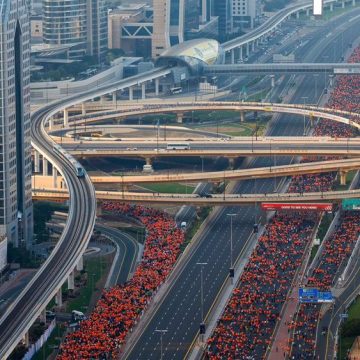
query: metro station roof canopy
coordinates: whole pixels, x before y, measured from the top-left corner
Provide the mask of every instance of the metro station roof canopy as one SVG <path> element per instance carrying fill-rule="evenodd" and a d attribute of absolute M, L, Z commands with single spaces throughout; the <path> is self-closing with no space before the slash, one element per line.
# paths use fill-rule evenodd
<path fill-rule="evenodd" d="M 172 47 L 163 53 L 156 63 L 159 66 L 186 66 L 190 68 L 190 72 L 194 75 L 198 74 L 205 65 L 214 65 L 223 63 L 224 57 L 224 52 L 219 42 L 212 39 L 193 39 L 195 40 L 190 40 Z"/>

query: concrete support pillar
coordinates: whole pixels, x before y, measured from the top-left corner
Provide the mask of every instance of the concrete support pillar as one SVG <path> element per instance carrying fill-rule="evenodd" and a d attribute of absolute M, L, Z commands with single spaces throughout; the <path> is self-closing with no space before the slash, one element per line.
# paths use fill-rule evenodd
<path fill-rule="evenodd" d="M 100 96 L 100 104 L 103 105 L 104 104 L 106 100 L 106 96 L 105 95 L 101 95 L 103 96 Z"/>
<path fill-rule="evenodd" d="M 313 129 L 314 126 L 314 116 L 312 115 L 311 114 L 309 118 L 310 120 L 310 124 Z"/>
<path fill-rule="evenodd" d="M 43 176 L 48 176 L 48 161 L 44 156 L 43 159 Z"/>
<path fill-rule="evenodd" d="M 74 290 L 75 286 L 74 285 L 74 271 L 73 271 L 69 274 L 68 279 L 68 289 L 70 290 Z"/>
<path fill-rule="evenodd" d="M 306 9 L 306 16 L 310 16 L 310 9 Z"/>
<path fill-rule="evenodd" d="M 49 122 L 49 130 L 52 130 L 54 126 L 54 121 L 53 117 L 50 117 Z"/>
<path fill-rule="evenodd" d="M 146 99 L 146 83 L 142 83 L 141 86 L 142 98 L 143 100 Z"/>
<path fill-rule="evenodd" d="M 62 291 L 61 286 L 60 288 L 57 292 L 55 296 L 55 302 L 58 307 L 61 307 L 63 303 L 62 302 Z"/>
<path fill-rule="evenodd" d="M 241 45 L 239 48 L 239 59 L 242 60 L 243 60 L 243 48 Z"/>
<path fill-rule="evenodd" d="M 56 188 L 57 188 L 58 173 L 57 169 L 53 166 L 52 170 L 53 180 L 53 187 Z"/>
<path fill-rule="evenodd" d="M 82 271 L 84 266 L 83 265 L 83 256 L 81 256 L 77 264 L 76 269 L 78 271 Z"/>
<path fill-rule="evenodd" d="M 235 158 L 229 158 L 229 168 L 233 170 L 234 168 L 235 162 Z"/>
<path fill-rule="evenodd" d="M 346 185 L 346 183 L 347 171 L 340 171 L 340 185 Z"/>
<path fill-rule="evenodd" d="M 343 1 L 342 3 L 342 7 L 344 10 L 345 6 L 345 1 Z"/>
<path fill-rule="evenodd" d="M 334 83 L 334 76 L 333 75 L 329 75 L 329 86 L 332 87 L 333 87 Z"/>
<path fill-rule="evenodd" d="M 40 314 L 39 319 L 40 317 L 40 322 L 46 323 L 46 308 L 44 308 Z"/>
<path fill-rule="evenodd" d="M 240 111 L 240 122 L 244 122 L 245 120 L 245 112 L 244 111 Z"/>
<path fill-rule="evenodd" d="M 86 115 L 86 105 L 84 101 L 81 105 L 81 109 L 82 115 Z"/>
<path fill-rule="evenodd" d="M 353 0 L 352 2 L 352 6 L 356 6 L 356 0 Z"/>
<path fill-rule="evenodd" d="M 114 106 L 117 102 L 117 95 L 115 90 L 112 94 L 112 100 Z"/>
<path fill-rule="evenodd" d="M 133 90 L 134 90 L 132 86 L 130 86 L 129 89 L 129 100 L 132 101 L 133 99 Z"/>
<path fill-rule="evenodd" d="M 252 52 L 256 51 L 255 50 L 255 41 L 253 41 L 252 44 Z"/>
<path fill-rule="evenodd" d="M 296 12 L 296 19 L 299 19 L 300 17 L 300 12 L 298 12 L 300 11 Z"/>
<path fill-rule="evenodd" d="M 333 3 L 331 3 L 330 6 L 330 11 L 333 12 L 334 8 Z"/>
<path fill-rule="evenodd" d="M 153 172 L 152 162 L 152 158 L 149 158 L 149 157 L 145 159 L 146 161 L 146 165 L 143 166 L 143 171 L 146 172 Z M 124 191 L 128 191 L 127 190 L 124 186 Z"/>
<path fill-rule="evenodd" d="M 96 216 L 98 217 L 102 216 L 102 209 L 101 205 L 98 204 L 96 208 Z"/>
<path fill-rule="evenodd" d="M 161 79 L 157 78 L 155 80 L 155 96 L 158 96 L 159 94 L 160 80 Z"/>
<path fill-rule="evenodd" d="M 270 75 L 271 81 L 271 87 L 274 88 L 275 86 L 275 75 Z"/>
<path fill-rule="evenodd" d="M 247 43 L 246 46 L 246 56 L 249 56 L 250 49 L 249 48 L 249 43 Z"/>
<path fill-rule="evenodd" d="M 34 172 L 37 173 L 40 171 L 40 155 L 38 151 L 34 150 Z"/>
<path fill-rule="evenodd" d="M 30 344 L 29 339 L 29 334 L 28 330 L 25 334 L 23 339 L 25 347 L 28 348 Z"/>
<path fill-rule="evenodd" d="M 233 48 L 230 52 L 231 58 L 231 64 L 234 64 L 235 62 L 235 52 Z"/>
<path fill-rule="evenodd" d="M 183 122 L 183 118 L 184 114 L 182 113 L 178 113 L 176 114 L 177 116 L 176 121 L 177 123 L 181 123 Z"/>
<path fill-rule="evenodd" d="M 68 125 L 68 110 L 66 109 L 64 109 L 63 116 L 63 123 L 64 127 L 67 127 Z"/>

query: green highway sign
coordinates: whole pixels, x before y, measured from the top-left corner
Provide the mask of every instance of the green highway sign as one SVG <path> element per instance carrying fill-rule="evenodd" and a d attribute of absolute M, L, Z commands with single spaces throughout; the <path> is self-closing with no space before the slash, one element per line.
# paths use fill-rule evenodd
<path fill-rule="evenodd" d="M 360 199 L 346 199 L 342 200 L 342 208 L 345 210 L 360 210 Z"/>

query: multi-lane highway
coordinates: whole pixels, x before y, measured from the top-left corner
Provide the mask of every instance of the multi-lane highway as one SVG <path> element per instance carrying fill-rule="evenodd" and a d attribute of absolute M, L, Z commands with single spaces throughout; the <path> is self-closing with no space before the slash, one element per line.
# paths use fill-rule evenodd
<path fill-rule="evenodd" d="M 222 156 L 226 157 L 255 156 L 294 155 L 325 155 L 355 157 L 360 157 L 360 139 L 342 138 L 333 139 L 328 138 L 284 137 L 245 137 L 241 139 L 234 139 L 227 141 L 220 141 L 216 139 L 212 141 L 196 140 L 194 139 L 190 142 L 185 141 L 168 139 L 166 142 L 153 140 L 134 141 L 112 141 L 77 142 L 64 144 L 64 148 L 73 155 L 81 158 L 96 157 L 134 157 L 149 158 L 203 156 L 217 157 Z M 184 144 L 189 147 L 186 150 L 182 149 L 177 150 L 167 144 L 178 144 L 176 143 Z"/>
<path fill-rule="evenodd" d="M 58 169 L 66 180 L 70 194 L 71 202 L 68 221 L 62 237 L 50 257 L 14 303 L 0 320 L 0 358 L 6 358 L 65 280 L 74 267 L 87 246 L 95 222 L 95 194 L 88 175 L 81 179 L 77 177 L 73 164 L 65 157 L 53 151 L 53 143 L 45 132 L 44 123 L 49 117 L 64 108 L 109 92 L 130 86 L 144 80 L 147 74 L 142 74 L 137 77 L 120 81 L 120 82 L 88 91 L 77 96 L 51 104 L 35 112 L 32 119 L 32 142 L 35 149 L 46 156 Z M 207 261 L 205 281 L 205 308 L 208 309 L 214 297 L 226 276 L 229 255 L 227 249 L 229 226 L 225 211 L 239 211 L 235 208 L 214 213 L 213 222 L 202 236 L 204 241 L 200 241 L 197 250 L 189 257 L 187 270 L 179 275 L 177 285 L 171 288 L 168 295 L 160 305 L 164 308 L 156 313 L 153 320 L 139 339 L 139 344 L 131 355 L 132 358 L 152 358 L 157 357 L 157 346 L 159 339 L 155 338 L 154 329 L 161 327 L 171 328 L 165 340 L 165 348 L 166 358 L 178 358 L 183 355 L 195 333 L 199 322 L 198 302 L 199 298 L 198 284 L 200 272 L 196 262 Z M 244 207 L 238 217 L 239 222 L 233 228 L 238 239 L 234 247 L 235 253 L 239 254 L 246 239 L 251 231 L 254 216 L 252 207 Z M 245 182 L 239 185 L 236 190 L 245 193 L 255 189 L 259 191 L 269 188 L 269 180 L 259 181 L 257 185 L 252 182 Z M 280 128 L 284 134 L 300 133 L 295 121 Z M 168 73 L 168 69 L 158 69 L 148 74 L 150 79 Z M 308 82 L 301 91 L 309 96 Z M 348 38 L 354 38 L 354 34 L 348 34 Z M 174 343 L 174 338 L 181 340 Z"/>
<path fill-rule="evenodd" d="M 160 350 L 160 335 L 154 331 L 159 328 L 168 330 L 163 336 L 164 359 L 182 359 L 197 331 L 200 321 L 200 267 L 197 263 L 209 263 L 204 268 L 204 308 L 206 313 L 227 276 L 230 260 L 230 220 L 226 213 L 238 213 L 233 227 L 234 237 L 234 254 L 239 255 L 247 239 L 252 231 L 257 212 L 255 206 L 246 206 L 244 207 L 229 207 L 225 209 L 215 210 L 204 232 L 199 236 L 198 241 L 182 270 L 171 284 L 166 295 L 158 306 L 149 321 L 142 325 L 142 330 L 136 333 L 136 338 L 129 347 L 125 357 L 129 359 L 154 359 L 159 358 Z M 346 29 L 348 16 L 342 16 L 342 24 L 337 24 L 343 31 L 335 33 L 324 40 L 329 31 L 334 31 L 334 25 L 338 20 L 329 23 L 327 27 L 319 30 L 317 35 L 320 40 L 310 40 L 306 46 L 307 57 L 303 60 L 321 62 L 324 56 L 328 57 L 329 61 L 338 61 L 340 56 L 334 60 L 333 40 L 339 36 L 343 36 L 345 43 L 353 42 L 356 37 L 355 31 L 359 25 L 359 21 L 355 21 Z M 268 134 L 274 136 L 284 135 L 289 136 L 303 134 L 303 120 L 298 118 L 291 118 L 282 116 L 276 119 L 270 127 Z M 235 193 L 270 192 L 276 187 L 275 180 L 268 180 L 244 181 L 235 187 Z M 301 104 L 303 96 L 308 96 L 308 102 L 314 102 L 315 94 L 314 77 L 308 76 L 298 87 L 293 100 Z M 268 167 L 272 160 L 262 158 L 255 161 L 255 166 L 259 167 L 263 166 Z M 324 79 L 318 79 L 318 89 L 324 89 Z M 277 163 L 288 163 L 288 158 L 277 159 Z"/>
<path fill-rule="evenodd" d="M 310 193 L 283 193 L 235 194 L 214 194 L 209 197 L 202 197 L 196 194 L 157 194 L 111 191 L 96 191 L 97 200 L 103 200 L 120 201 L 126 203 L 134 203 L 157 205 L 192 205 L 201 206 L 244 205 L 268 202 L 271 203 L 298 203 L 321 202 L 336 202 L 340 203 L 344 199 L 360 198 L 360 190 L 342 191 L 334 191 L 322 192 L 320 188 L 318 192 Z M 69 197 L 66 190 L 59 190 L 55 189 L 41 190 L 34 189 L 33 193 L 34 199 L 43 200 L 53 200 L 60 201 L 67 200 Z"/>

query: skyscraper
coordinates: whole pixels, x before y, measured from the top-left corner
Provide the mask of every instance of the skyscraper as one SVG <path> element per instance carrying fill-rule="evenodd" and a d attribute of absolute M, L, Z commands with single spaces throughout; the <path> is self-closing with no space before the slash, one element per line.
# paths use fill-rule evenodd
<path fill-rule="evenodd" d="M 235 26 L 239 28 L 239 29 L 244 28 L 253 28 L 255 24 L 261 13 L 261 0 L 232 0 L 232 11 L 233 19 Z"/>
<path fill-rule="evenodd" d="M 196 37 L 200 37 L 203 33 L 200 31 L 202 28 L 206 29 L 205 24 L 210 21 L 211 18 L 212 0 L 153 0 L 153 24 L 152 53 L 153 57 L 157 57 L 164 51 L 170 47 L 178 44 L 189 38 L 193 38 L 190 33 L 196 33 Z"/>
<path fill-rule="evenodd" d="M 73 45 L 70 52 L 70 56 L 74 58 L 78 58 L 85 55 L 87 48 L 86 39 L 87 41 L 86 17 L 86 0 L 43 0 L 43 40 L 45 44 L 60 45 Z"/>
<path fill-rule="evenodd" d="M 105 5 L 105 0 L 87 0 L 87 18 L 86 16 L 87 24 L 86 23 L 87 31 L 87 54 L 93 56 L 97 57 L 98 63 L 102 62 L 107 49 L 108 40 L 107 17 L 107 13 Z"/>
<path fill-rule="evenodd" d="M 214 3 L 214 15 L 218 17 L 218 21 L 219 35 L 221 38 L 221 40 L 226 40 L 226 36 L 232 33 L 233 29 L 232 24 L 232 5 L 231 0 L 216 0 Z"/>
<path fill-rule="evenodd" d="M 44 0 L 43 5 L 43 39 L 45 43 L 56 45 L 72 45 L 69 52 L 71 58 L 80 58 L 87 54 L 92 56 L 96 56 L 100 63 L 107 48 L 107 13 L 104 0 Z"/>
<path fill-rule="evenodd" d="M 31 193 L 31 171 L 30 104 L 30 28 L 28 0 L 2 0 L 1 13 L 1 46 L 3 50 L 0 54 L 1 58 L 0 65 L 0 89 L 1 93 L 0 114 L 1 127 L 0 144 L 1 151 L 0 156 L 0 270 L 6 263 L 6 257 L 7 241 L 11 242 L 16 246 L 24 242 L 28 247 L 32 244 L 33 228 L 33 215 Z"/>

